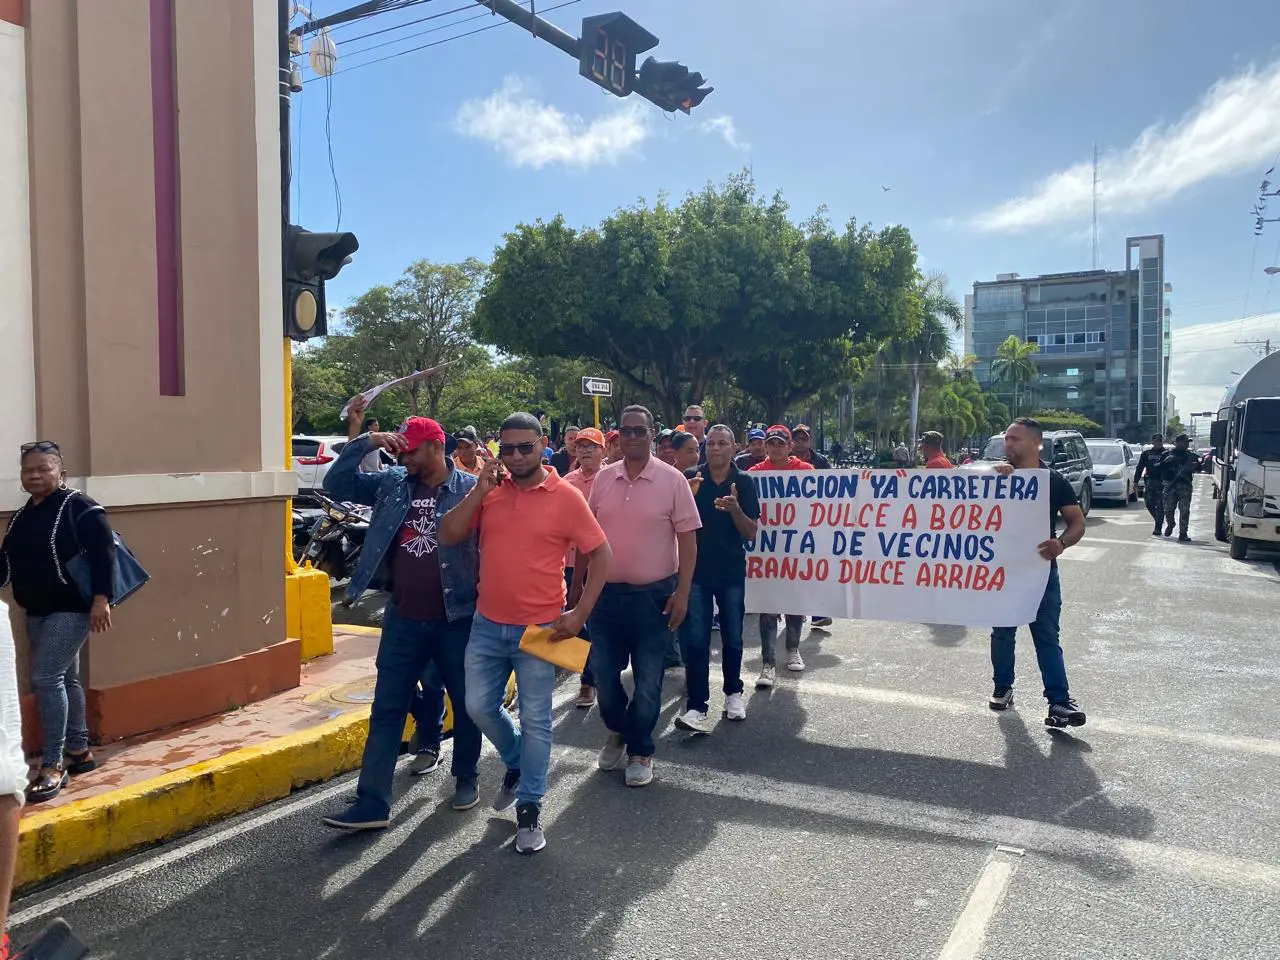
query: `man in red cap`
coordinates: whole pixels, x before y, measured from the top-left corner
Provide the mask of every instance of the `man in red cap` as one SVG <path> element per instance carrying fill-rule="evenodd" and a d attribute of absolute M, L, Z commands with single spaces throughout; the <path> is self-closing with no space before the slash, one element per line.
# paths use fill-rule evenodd
<path fill-rule="evenodd" d="M 605 437 L 605 464 L 614 463 L 621 459 L 620 432 L 616 429 L 608 432 Z"/>
<path fill-rule="evenodd" d="M 362 552 L 346 592 L 349 602 L 359 598 L 383 570 L 391 576 L 375 585 L 389 589 L 377 659 L 377 681 L 355 804 L 340 814 L 324 818 L 325 825 L 348 830 L 384 829 L 389 822 L 394 770 L 406 716 L 419 680 L 430 663 L 434 664 L 455 707 L 452 773 L 456 780 L 453 809 L 468 810 L 478 802 L 477 771 L 481 744 L 480 731 L 466 712 L 465 655 L 476 605 L 478 558 L 475 536 L 442 546 L 437 523 L 475 488 L 476 478 L 458 469 L 445 453 L 445 432 L 435 420 L 412 416 L 396 432 L 363 434 L 348 443 L 324 479 L 325 492 L 336 499 L 374 506 Z M 379 447 L 397 457 L 398 465 L 377 473 L 361 473 L 358 466 L 367 453 Z"/>
<path fill-rule="evenodd" d="M 784 425 L 774 424 L 765 431 L 765 460 L 749 468 L 748 472 L 772 470 L 814 470 L 813 465 L 794 455 L 791 430 Z M 771 688 L 776 683 L 776 639 L 780 614 L 762 613 L 759 617 L 763 666 L 755 685 L 757 689 Z M 799 649 L 802 629 L 807 618 L 803 615 L 785 614 L 785 643 L 788 654 L 787 668 L 794 672 L 802 672 L 805 666 Z"/>

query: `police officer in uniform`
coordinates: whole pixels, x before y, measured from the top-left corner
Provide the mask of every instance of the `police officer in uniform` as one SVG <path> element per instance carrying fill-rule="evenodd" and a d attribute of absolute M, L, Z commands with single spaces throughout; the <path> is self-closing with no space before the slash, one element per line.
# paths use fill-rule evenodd
<path fill-rule="evenodd" d="M 1163 434 L 1155 434 L 1152 438 L 1152 446 L 1141 453 L 1136 469 L 1134 483 L 1140 484 L 1145 473 L 1147 480 L 1144 490 L 1144 502 L 1154 522 L 1153 536 L 1160 536 L 1163 514 L 1163 462 L 1170 452 L 1164 445 Z"/>
<path fill-rule="evenodd" d="M 1200 461 L 1196 454 L 1189 449 L 1189 436 L 1181 433 L 1175 439 L 1175 448 L 1167 454 L 1163 462 L 1162 473 L 1164 484 L 1163 499 L 1165 515 L 1164 537 L 1170 537 L 1173 531 L 1176 512 L 1179 520 L 1179 542 L 1189 542 L 1188 528 L 1193 484 L 1193 475 L 1200 470 Z"/>

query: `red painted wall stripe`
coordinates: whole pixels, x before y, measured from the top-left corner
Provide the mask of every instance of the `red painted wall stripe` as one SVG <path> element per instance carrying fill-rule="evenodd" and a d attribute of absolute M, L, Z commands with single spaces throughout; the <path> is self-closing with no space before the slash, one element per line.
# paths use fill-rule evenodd
<path fill-rule="evenodd" d="M 174 0 L 150 0 L 150 41 L 153 121 L 158 319 L 159 378 L 160 395 L 179 396 L 184 393 L 180 268 L 179 156 L 178 152 L 174 20 Z"/>

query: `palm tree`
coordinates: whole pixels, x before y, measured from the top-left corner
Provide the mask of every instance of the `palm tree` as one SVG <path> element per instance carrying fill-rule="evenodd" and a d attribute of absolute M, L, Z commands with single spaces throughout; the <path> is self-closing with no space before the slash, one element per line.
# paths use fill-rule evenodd
<path fill-rule="evenodd" d="M 929 364 L 936 364 L 950 353 L 949 342 L 950 332 L 963 330 L 964 314 L 962 306 L 947 290 L 947 277 L 941 273 L 933 273 L 918 281 L 916 296 L 921 315 L 921 324 L 918 333 L 904 344 L 909 361 L 912 383 L 908 431 L 913 449 L 917 438 L 920 392 L 925 371 Z"/>
<path fill-rule="evenodd" d="M 941 365 L 943 371 L 953 380 L 961 380 L 972 376 L 972 371 L 979 359 L 975 354 L 962 355 L 953 353 L 944 359 Z"/>
<path fill-rule="evenodd" d="M 1036 342 L 1026 342 L 1012 334 L 997 348 L 995 357 L 991 364 L 991 375 L 993 380 L 1009 382 L 1013 387 L 1013 416 L 1018 416 L 1018 395 L 1020 386 L 1036 377 L 1038 373 L 1037 365 L 1032 358 L 1040 349 Z"/>

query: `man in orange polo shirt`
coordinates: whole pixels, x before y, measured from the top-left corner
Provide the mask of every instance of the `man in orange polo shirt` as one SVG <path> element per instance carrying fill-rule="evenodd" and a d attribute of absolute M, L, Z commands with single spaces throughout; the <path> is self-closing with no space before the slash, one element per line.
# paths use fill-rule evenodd
<path fill-rule="evenodd" d="M 509 771 L 492 806 L 499 812 L 517 807 L 516 852 L 531 855 L 547 843 L 539 819 L 552 745 L 552 696 L 555 685 L 555 666 L 520 650 L 520 640 L 528 625 L 552 626 L 557 640 L 579 635 L 604 585 L 612 557 L 608 542 L 581 492 L 543 464 L 544 436 L 538 420 L 528 413 L 514 413 L 505 420 L 500 431 L 499 460 L 486 462 L 471 493 L 441 520 L 439 535 L 442 544 L 460 543 L 478 529 L 480 558 L 477 607 L 466 652 L 466 711 L 497 749 Z M 564 560 L 571 545 L 591 562 L 580 600 L 565 612 Z M 502 704 L 511 670 L 516 672 L 520 721 L 518 726 Z M 500 464 L 508 475 L 500 478 Z"/>

